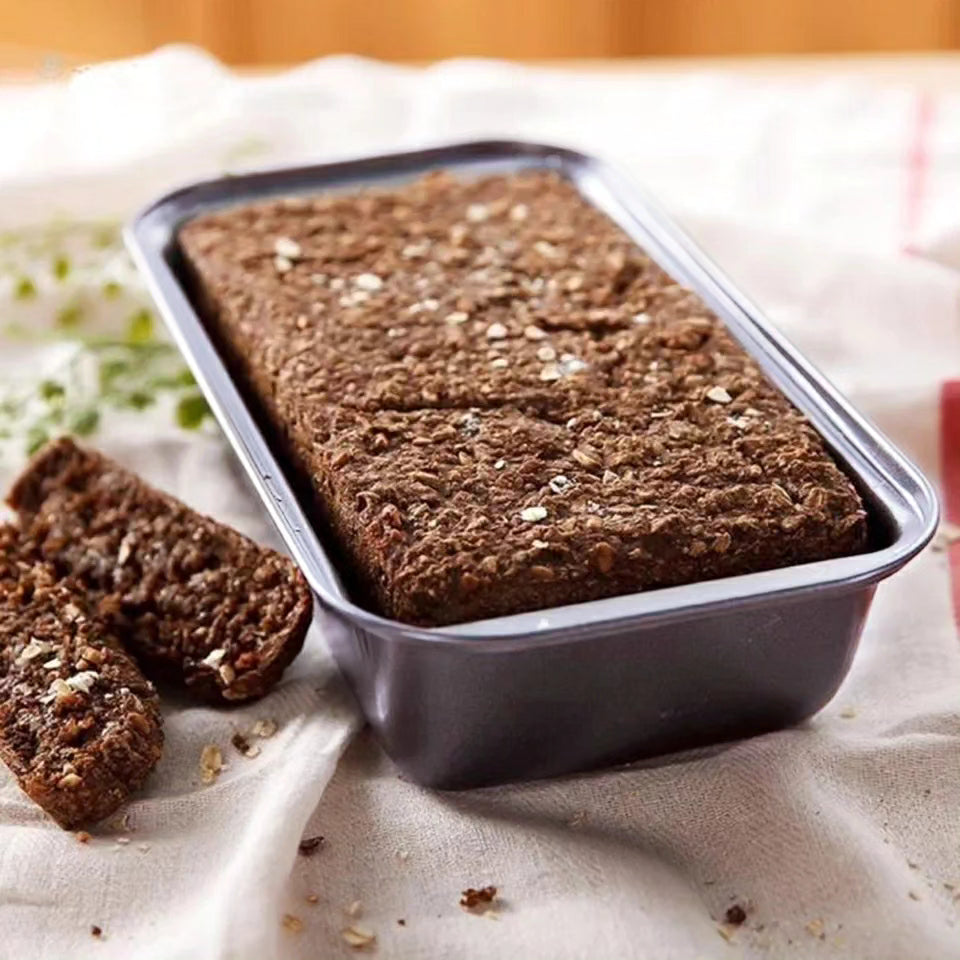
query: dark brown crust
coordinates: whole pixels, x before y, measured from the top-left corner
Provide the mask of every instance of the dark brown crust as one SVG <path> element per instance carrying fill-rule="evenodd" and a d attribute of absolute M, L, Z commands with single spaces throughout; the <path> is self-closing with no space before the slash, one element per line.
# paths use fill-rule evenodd
<path fill-rule="evenodd" d="M 58 572 L 79 582 L 151 678 L 177 681 L 204 699 L 235 702 L 261 696 L 269 690 L 301 649 L 312 615 L 312 597 L 303 576 L 289 559 L 186 507 L 181 502 L 148 486 L 132 473 L 102 455 L 62 437 L 37 454 L 12 489 L 7 501 L 18 511 L 23 528 Z"/>
<path fill-rule="evenodd" d="M 437 174 L 397 190 L 279 200 L 204 216 L 185 225 L 179 237 L 209 322 L 239 378 L 272 426 L 281 449 L 312 487 L 321 520 L 332 532 L 345 566 L 371 604 L 390 617 L 425 625 L 442 625 L 836 557 L 865 549 L 867 526 L 864 505 L 815 432 L 693 293 L 676 284 L 607 218 L 551 173 L 463 181 Z"/>
<path fill-rule="evenodd" d="M 7 527 L 0 529 L 0 757 L 13 772 L 23 790 L 66 830 L 90 825 L 112 814 L 141 786 L 160 758 L 163 743 L 162 724 L 156 693 L 106 624 L 88 615 L 83 592 L 36 557 L 35 545 L 23 540 L 17 530 Z"/>

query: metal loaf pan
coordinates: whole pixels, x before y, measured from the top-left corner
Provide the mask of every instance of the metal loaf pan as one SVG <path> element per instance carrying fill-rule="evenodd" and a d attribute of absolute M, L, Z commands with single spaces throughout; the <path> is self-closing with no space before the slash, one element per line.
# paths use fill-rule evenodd
<path fill-rule="evenodd" d="M 847 672 L 877 585 L 923 548 L 935 529 L 939 512 L 931 487 L 905 457 L 856 413 L 643 193 L 606 164 L 568 149 L 514 142 L 481 142 L 305 167 L 273 170 L 195 184 L 171 193 L 144 210 L 127 230 L 127 242 L 166 321 L 275 524 L 315 591 L 335 657 L 387 752 L 412 779 L 441 788 L 459 788 L 567 773 L 772 730 L 803 721 L 829 702 Z M 307 507 L 220 357 L 190 297 L 176 240 L 178 226 L 201 212 L 273 196 L 398 183 L 439 167 L 465 176 L 540 167 L 554 169 L 571 180 L 587 199 L 605 211 L 677 280 L 698 292 L 790 399 L 808 415 L 861 491 L 869 507 L 873 539 L 870 551 L 855 556 L 437 629 L 421 629 L 381 617 L 353 602 L 338 576 L 336 547 L 313 528 Z"/>

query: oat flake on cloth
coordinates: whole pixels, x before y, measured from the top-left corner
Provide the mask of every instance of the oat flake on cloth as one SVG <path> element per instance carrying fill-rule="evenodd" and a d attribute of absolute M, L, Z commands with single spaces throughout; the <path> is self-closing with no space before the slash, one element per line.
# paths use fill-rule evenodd
<path fill-rule="evenodd" d="M 831 705 L 801 728 L 606 773 L 455 794 L 430 793 L 402 780 L 365 733 L 316 630 L 280 688 L 260 703 L 229 711 L 167 702 L 166 753 L 147 790 L 129 806 L 129 824 L 105 825 L 86 846 L 54 826 L 0 772 L 0 960 L 115 958 L 143 960 L 310 960 L 351 955 L 342 931 L 352 925 L 377 937 L 364 951 L 405 960 L 788 957 L 929 960 L 960 958 L 960 658 L 948 566 L 960 544 L 927 552 L 880 589 L 850 676 Z M 0 90 L 0 480 L 4 486 L 56 415 L 161 487 L 263 541 L 274 535 L 172 351 L 155 341 L 141 290 L 105 221 L 129 215 L 140 203 L 184 180 L 257 165 L 307 161 L 477 136 L 516 136 L 580 146 L 617 161 L 649 185 L 795 342 L 942 487 L 955 523 L 960 516 L 960 392 L 943 384 L 960 379 L 960 99 L 823 79 L 756 83 L 720 75 L 579 76 L 479 62 L 448 63 L 421 72 L 350 59 L 323 60 L 270 79 L 239 79 L 196 50 L 176 49 L 83 72 L 67 84 Z M 232 750 L 230 736 L 259 719 L 275 719 L 279 730 L 252 760 Z M 461 890 L 488 884 L 501 889 L 496 918 L 467 914 L 458 905 Z M 202 785 L 198 758 L 207 743 L 220 745 L 229 764 L 213 785 Z M 746 908 L 746 923 L 717 930 L 734 902 Z M 311 857 L 297 854 L 303 835 L 327 838 Z"/>

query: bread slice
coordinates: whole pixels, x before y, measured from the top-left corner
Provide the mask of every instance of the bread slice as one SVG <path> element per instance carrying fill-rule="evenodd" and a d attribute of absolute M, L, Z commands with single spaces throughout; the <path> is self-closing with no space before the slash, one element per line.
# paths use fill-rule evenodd
<path fill-rule="evenodd" d="M 160 758 L 163 743 L 162 724 L 155 690 L 106 624 L 88 615 L 83 593 L 40 560 L 13 527 L 0 528 L 0 756 L 14 774 L 23 790 L 64 828 L 73 829 L 108 817 L 143 783 Z"/>
<path fill-rule="evenodd" d="M 107 457 L 62 437 L 39 452 L 13 487 L 7 501 L 19 514 L 22 528 L 60 575 L 76 580 L 152 680 L 173 680 L 207 700 L 243 701 L 266 693 L 301 649 L 312 616 L 312 593 L 293 562 L 156 490 Z"/>

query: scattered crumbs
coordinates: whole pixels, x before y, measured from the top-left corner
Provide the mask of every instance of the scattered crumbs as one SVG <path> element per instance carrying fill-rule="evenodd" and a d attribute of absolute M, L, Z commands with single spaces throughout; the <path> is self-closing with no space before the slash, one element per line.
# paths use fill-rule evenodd
<path fill-rule="evenodd" d="M 532 324 L 525 327 L 524 332 L 524 336 L 527 340 L 534 341 L 539 341 L 544 339 L 547 337 L 547 333 L 541 328 Z"/>
<path fill-rule="evenodd" d="M 78 842 L 82 844 L 88 844 L 91 839 L 91 834 L 86 831 L 78 831 L 75 835 Z"/>
<path fill-rule="evenodd" d="M 453 311 L 445 317 L 445 323 L 456 326 L 466 323 L 469 318 L 469 314 L 464 311 Z M 491 336 L 489 331 L 487 336 Z"/>
<path fill-rule="evenodd" d="M 311 905 L 316 905 L 319 901 L 319 896 L 314 893 L 310 893 L 305 898 L 306 902 Z"/>
<path fill-rule="evenodd" d="M 857 711 L 855 707 L 851 706 L 847 706 L 842 709 L 840 713 L 840 717 L 846 719 L 854 719 L 857 715 Z"/>
<path fill-rule="evenodd" d="M 396 854 L 398 859 L 404 862 L 409 859 L 409 852 L 404 849 L 399 849 Z"/>
<path fill-rule="evenodd" d="M 361 900 L 355 900 L 348 905 L 344 910 L 344 913 L 351 918 L 356 918 L 360 916 L 363 910 L 363 905 Z"/>
<path fill-rule="evenodd" d="M 260 754 L 261 749 L 258 745 L 250 743 L 242 733 L 238 732 L 231 737 L 231 742 L 235 749 L 247 758 L 255 758 Z"/>
<path fill-rule="evenodd" d="M 251 735 L 265 739 L 274 736 L 278 728 L 275 721 L 271 719 L 262 719 L 256 721 L 250 731 Z"/>
<path fill-rule="evenodd" d="M 717 926 L 716 928 L 717 932 L 725 941 L 730 942 L 733 937 L 733 932 L 727 928 L 723 926 Z"/>
<path fill-rule="evenodd" d="M 115 844 L 123 846 L 130 844 L 130 838 L 126 836 L 119 836 L 114 838 Z"/>
<path fill-rule="evenodd" d="M 211 784 L 217 779 L 223 767 L 223 761 L 221 752 L 219 747 L 213 744 L 207 744 L 202 751 L 200 761 L 200 767 L 202 780 L 204 784 Z"/>
<path fill-rule="evenodd" d="M 805 928 L 810 935 L 823 940 L 826 936 L 822 919 L 817 918 L 810 921 L 805 925 Z"/>
<path fill-rule="evenodd" d="M 527 522 L 539 522 L 547 518 L 547 508 L 538 505 L 525 508 L 520 513 L 521 519 Z"/>
<path fill-rule="evenodd" d="M 498 459 L 494 465 L 494 469 L 498 470 L 502 470 L 506 465 L 506 461 L 502 459 Z"/>
<path fill-rule="evenodd" d="M 374 933 L 366 928 L 359 926 L 353 925 L 342 930 L 342 937 L 351 947 L 358 950 L 363 949 L 375 943 L 376 937 Z"/>
<path fill-rule="evenodd" d="M 473 910 L 493 903 L 497 895 L 498 890 L 496 886 L 489 885 L 482 888 L 468 888 L 462 892 L 459 904 L 467 910 Z"/>
<path fill-rule="evenodd" d="M 509 361 L 504 357 L 494 359 L 491 363 L 491 367 L 498 369 L 502 369 L 508 367 Z"/>
<path fill-rule="evenodd" d="M 397 920 L 397 924 L 400 926 L 406 926 L 406 920 L 402 918 L 401 918 Z"/>
<path fill-rule="evenodd" d="M 303 856 L 313 856 L 325 842 L 325 838 L 321 835 L 316 836 L 302 839 L 299 844 L 298 849 L 299 854 Z"/>
<path fill-rule="evenodd" d="M 528 213 L 528 208 L 526 204 L 519 203 L 511 207 L 509 214 L 510 219 L 515 222 L 521 222 L 527 219 Z"/>
<path fill-rule="evenodd" d="M 532 546 L 537 549 L 549 549 L 549 542 L 538 539 L 534 539 L 532 542 Z"/>
<path fill-rule="evenodd" d="M 735 927 L 741 926 L 747 920 L 747 914 L 745 909 L 740 903 L 735 903 L 726 909 L 724 920 L 726 924 Z"/>
<path fill-rule="evenodd" d="M 97 925 L 92 925 L 90 929 L 91 936 L 95 938 L 102 938 L 103 934 L 102 928 Z"/>
<path fill-rule="evenodd" d="M 303 922 L 299 917 L 293 914 L 287 913 L 282 916 L 282 926 L 288 931 L 295 934 L 300 933 L 303 929 Z"/>
<path fill-rule="evenodd" d="M 911 900 L 918 901 L 921 899 L 920 894 L 913 890 L 908 891 L 908 895 Z"/>
<path fill-rule="evenodd" d="M 583 825 L 587 819 L 587 814 L 583 811 L 577 811 L 567 822 L 568 826 L 574 828 Z"/>
<path fill-rule="evenodd" d="M 289 258 L 277 255 L 273 258 L 274 266 L 277 272 L 281 274 L 289 272 L 293 268 L 293 263 Z"/>
<path fill-rule="evenodd" d="M 722 404 L 726 404 L 732 401 L 731 395 L 723 387 L 715 386 L 706 391 L 705 395 L 707 399 L 715 403 Z"/>
<path fill-rule="evenodd" d="M 562 372 L 559 366 L 555 363 L 547 363 L 541 370 L 539 376 L 540 380 L 547 382 L 559 380 L 562 376 Z"/>
<path fill-rule="evenodd" d="M 547 346 L 538 347 L 536 354 L 539 361 L 546 363 L 556 359 L 556 352 L 553 347 Z"/>
<path fill-rule="evenodd" d="M 505 339 L 508 335 L 508 331 L 505 325 L 499 322 L 494 322 L 487 327 L 486 334 L 486 338 L 493 340 L 500 340 Z"/>
<path fill-rule="evenodd" d="M 642 312 L 636 314 L 633 318 L 633 322 L 638 325 L 648 325 L 651 321 L 649 314 Z"/>
<path fill-rule="evenodd" d="M 147 843 L 142 843 L 138 845 L 137 849 L 141 852 L 145 853 L 150 851 L 151 845 Z"/>

